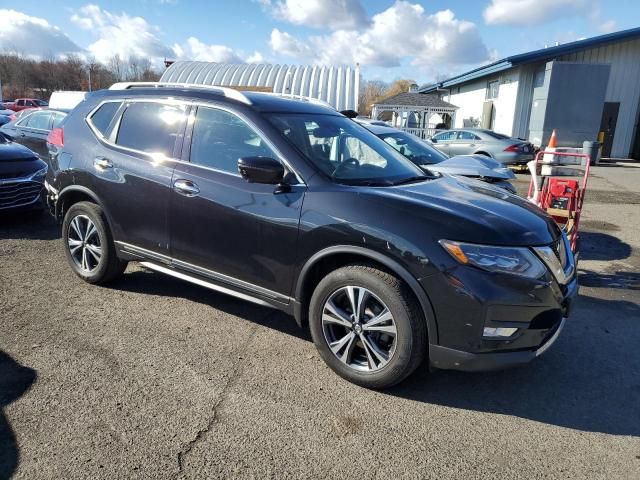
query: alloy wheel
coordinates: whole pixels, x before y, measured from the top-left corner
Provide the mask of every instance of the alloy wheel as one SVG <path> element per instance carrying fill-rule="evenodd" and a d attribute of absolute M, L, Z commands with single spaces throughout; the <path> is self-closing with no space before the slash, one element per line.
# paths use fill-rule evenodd
<path fill-rule="evenodd" d="M 335 291 L 329 296 L 324 305 L 322 315 L 322 327 L 325 339 L 331 351 L 341 362 L 353 369 L 366 372 L 373 372 L 379 370 L 389 363 L 395 352 L 397 332 L 395 321 L 388 307 L 372 292 L 364 287 L 352 286 L 346 286 Z"/>
<path fill-rule="evenodd" d="M 102 254 L 102 247 L 99 235 L 95 225 L 87 215 L 77 215 L 71 220 L 67 235 L 67 244 L 72 258 L 75 264 L 84 272 L 91 273 L 98 268 Z"/>

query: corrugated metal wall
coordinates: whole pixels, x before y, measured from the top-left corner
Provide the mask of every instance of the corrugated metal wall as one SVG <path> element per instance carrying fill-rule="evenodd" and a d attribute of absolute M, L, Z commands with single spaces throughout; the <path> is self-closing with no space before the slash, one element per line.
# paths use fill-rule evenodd
<path fill-rule="evenodd" d="M 230 64 L 188 61 L 179 61 L 172 64 L 162 75 L 161 82 L 189 83 L 222 86 L 271 87 L 274 93 L 287 94 L 315 98 L 328 102 L 338 110 L 352 109 L 357 111 L 360 82 L 359 67 L 341 66 L 295 66 L 271 64 Z"/>
<path fill-rule="evenodd" d="M 612 65 L 606 96 L 606 102 L 621 102 L 613 144 L 612 157 L 626 157 L 630 156 L 633 146 L 638 125 L 638 110 L 640 103 L 640 39 L 615 43 L 590 49 L 559 57 L 557 60 L 590 63 L 604 63 Z"/>

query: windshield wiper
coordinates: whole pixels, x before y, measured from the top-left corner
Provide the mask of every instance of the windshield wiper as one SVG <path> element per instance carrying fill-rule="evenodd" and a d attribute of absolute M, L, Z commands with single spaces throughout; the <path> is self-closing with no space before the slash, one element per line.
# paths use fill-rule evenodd
<path fill-rule="evenodd" d="M 421 176 L 416 176 L 408 177 L 392 183 L 393 186 L 401 185 L 405 184 L 418 182 L 427 180 L 431 178 L 433 178 L 432 177 L 425 175 Z"/>

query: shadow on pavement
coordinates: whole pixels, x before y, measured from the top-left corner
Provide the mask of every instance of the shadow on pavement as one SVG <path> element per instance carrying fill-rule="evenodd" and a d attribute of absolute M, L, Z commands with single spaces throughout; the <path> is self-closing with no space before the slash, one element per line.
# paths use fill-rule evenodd
<path fill-rule="evenodd" d="M 565 330 L 555 345 L 541 357 L 524 367 L 500 372 L 480 373 L 468 373 L 451 371 L 437 371 L 429 373 L 426 365 L 400 385 L 384 393 L 412 400 L 457 408 L 515 416 L 540 422 L 584 431 L 623 435 L 640 436 L 640 419 L 637 408 L 637 400 L 640 395 L 640 306 L 634 302 L 607 300 L 581 295 Z M 183 297 L 306 341 L 311 341 L 308 329 L 299 329 L 293 318 L 277 311 L 258 306 L 156 273 L 139 271 L 126 274 L 120 281 L 113 284 L 113 288 L 152 295 Z"/>
<path fill-rule="evenodd" d="M 162 274 L 146 270 L 142 271 L 128 272 L 115 282 L 109 284 L 104 287 L 125 291 L 165 297 L 180 297 L 192 301 L 207 305 L 228 314 L 236 316 L 306 341 L 312 341 L 308 329 L 299 328 L 293 317 L 274 309 L 264 307 L 242 300 Z"/>
<path fill-rule="evenodd" d="M 15 471 L 19 463 L 19 449 L 15 435 L 8 421 L 3 409 L 26 393 L 35 381 L 37 377 L 36 371 L 30 368 L 22 366 L 5 353 L 0 350 L 0 479 L 8 479 Z"/>
<path fill-rule="evenodd" d="M 640 273 L 636 272 L 617 271 L 612 273 L 602 273 L 589 270 L 579 269 L 578 276 L 580 285 L 585 287 L 604 288 L 622 289 L 629 290 L 640 290 Z"/>
<path fill-rule="evenodd" d="M 438 371 L 428 374 L 425 367 L 401 384 L 386 393 L 412 400 L 456 408 L 518 417 L 543 423 L 583 431 L 619 435 L 640 436 L 640 416 L 638 412 L 638 401 L 640 391 L 640 305 L 626 301 L 609 301 L 581 295 L 564 331 L 555 345 L 542 356 L 529 364 L 515 369 L 498 372 L 474 373 Z"/>
<path fill-rule="evenodd" d="M 60 238 L 61 234 L 61 228 L 47 211 L 42 212 L 0 213 L 0 240 L 5 239 L 53 240 Z"/>
<path fill-rule="evenodd" d="M 604 233 L 589 231 L 581 231 L 579 240 L 580 242 L 580 260 L 598 260 L 602 261 L 615 260 L 620 260 L 625 259 L 631 256 L 632 250 L 631 246 L 625 242 L 614 236 Z"/>

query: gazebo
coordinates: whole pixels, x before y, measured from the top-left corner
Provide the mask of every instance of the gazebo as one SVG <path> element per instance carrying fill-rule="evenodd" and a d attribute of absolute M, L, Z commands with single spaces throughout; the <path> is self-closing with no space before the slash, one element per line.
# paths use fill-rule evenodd
<path fill-rule="evenodd" d="M 390 121 L 393 126 L 422 138 L 427 138 L 434 134 L 437 128 L 450 128 L 453 124 L 457 107 L 443 100 L 436 94 L 425 94 L 417 93 L 417 89 L 413 89 L 409 92 L 401 93 L 377 102 L 373 106 L 371 119 Z"/>

